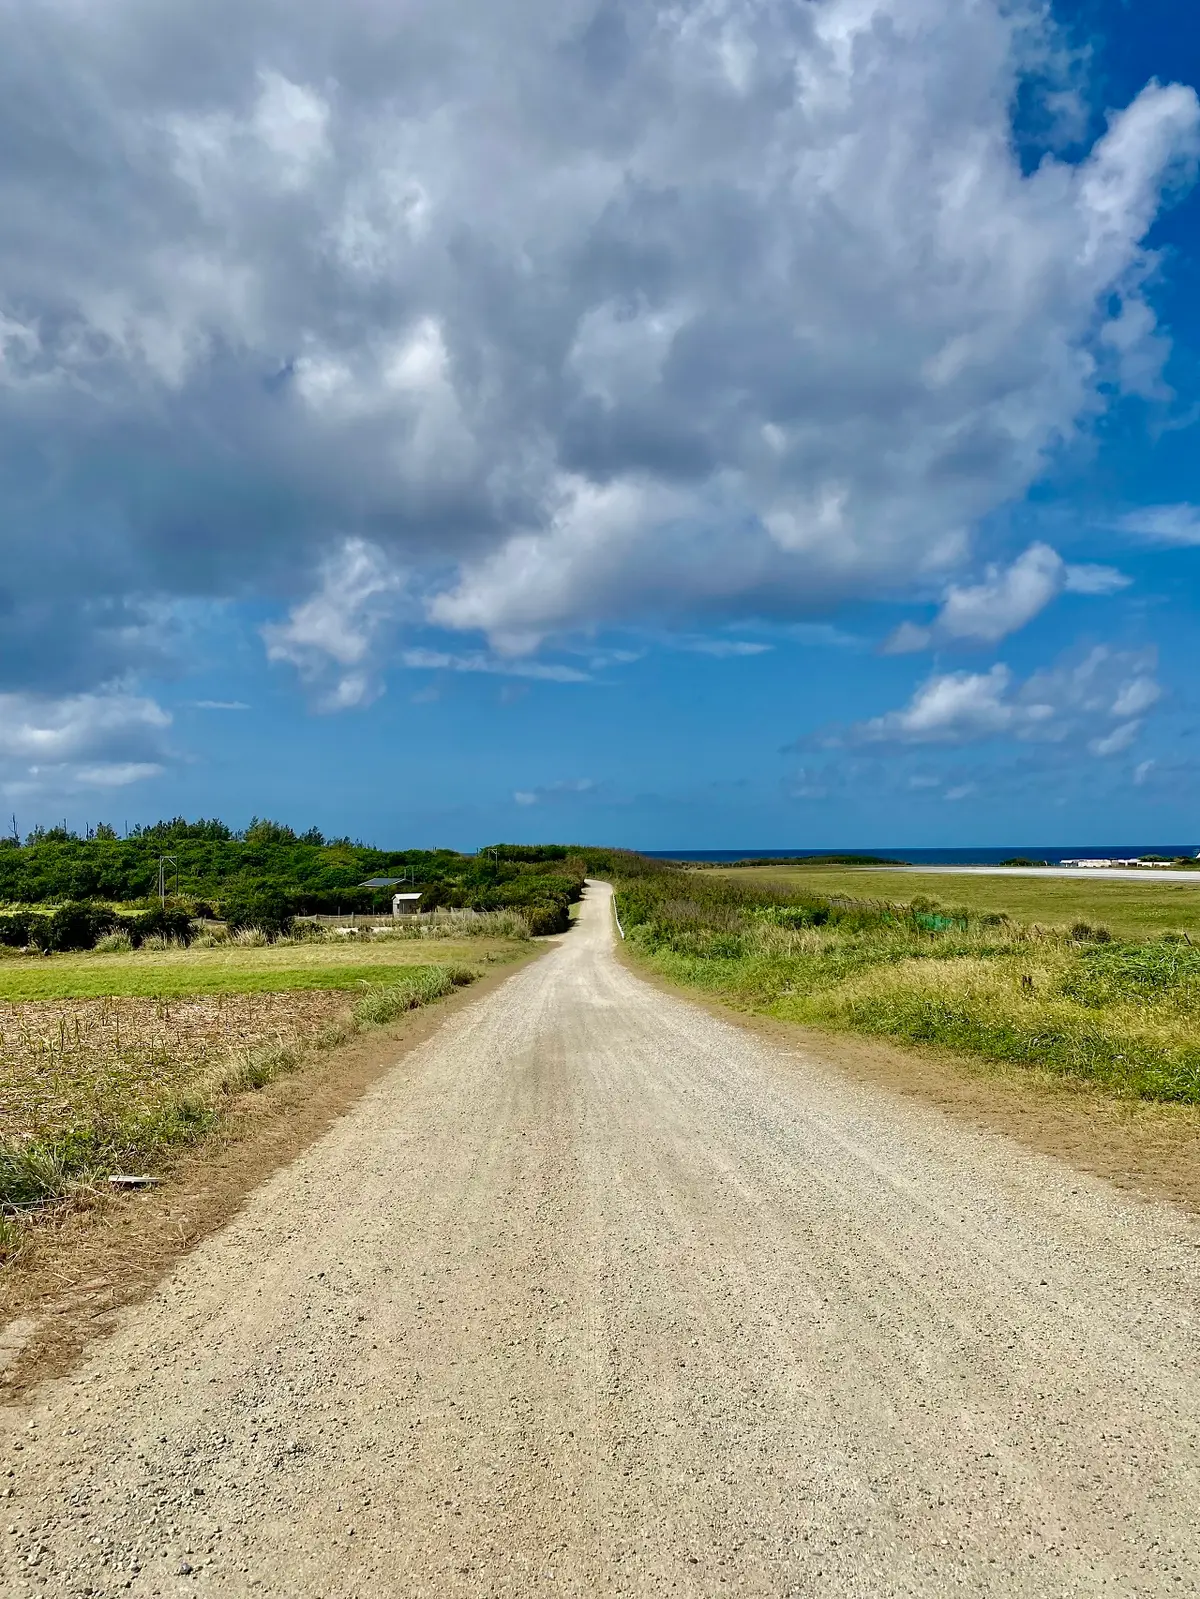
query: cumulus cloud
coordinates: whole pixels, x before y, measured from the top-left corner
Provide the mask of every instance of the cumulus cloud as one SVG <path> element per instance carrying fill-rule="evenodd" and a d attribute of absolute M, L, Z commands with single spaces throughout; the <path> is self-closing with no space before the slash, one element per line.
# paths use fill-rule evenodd
<path fill-rule="evenodd" d="M 1156 702 L 1162 693 L 1154 677 L 1154 652 L 1122 652 L 1098 645 L 1076 661 L 1063 661 L 1020 682 L 1006 665 L 998 663 L 985 673 L 957 672 L 933 675 L 917 688 L 907 706 L 855 725 L 845 737 L 854 744 L 965 745 L 1001 738 L 1051 743 L 1084 742 L 1093 755 L 1102 757 L 1122 752 L 1131 745 L 1141 728 L 1140 714 Z"/>
<path fill-rule="evenodd" d="M 152 699 L 115 691 L 55 698 L 26 692 L 0 694 L 0 784 L 7 794 L 62 793 L 91 788 L 108 789 L 123 787 L 161 774 L 169 757 L 165 739 L 173 718 Z"/>
<path fill-rule="evenodd" d="M 1024 732 L 1053 718 L 1053 707 L 1046 703 L 1016 704 L 1012 697 L 1013 675 L 1008 667 L 998 663 L 986 673 L 959 672 L 933 676 L 918 688 L 908 706 L 857 725 L 853 735 L 857 742 L 962 743 L 1002 734 Z"/>
<path fill-rule="evenodd" d="M 1196 156 L 1198 105 L 1190 88 L 1149 84 L 1077 161 L 1054 154 L 1023 168 L 1010 120 L 1022 85 L 1056 59 L 1056 36 L 1036 0 L 814 0 L 805 7 L 736 0 L 683 8 L 663 0 L 417 0 L 390 14 L 373 0 L 344 0 L 334 29 L 314 1 L 216 0 L 206 8 L 35 0 L 0 17 L 0 139 L 15 156 L 0 171 L 0 473 L 12 614 L 0 660 L 9 687 L 41 686 L 57 670 L 62 692 L 144 665 L 163 646 L 143 607 L 188 597 L 266 600 L 289 613 L 266 633 L 271 658 L 294 665 L 326 707 L 365 704 L 377 690 L 404 571 L 438 626 L 487 633 L 492 650 L 517 657 L 562 631 L 620 622 L 814 616 L 846 599 L 955 579 L 981 518 L 1027 491 L 1050 459 L 1120 391 L 1157 394 L 1165 345 L 1148 296 L 1147 229 Z M 1080 83 L 1051 82 L 1047 108 L 1075 103 Z"/>
<path fill-rule="evenodd" d="M 1035 543 L 1009 565 L 990 564 L 981 583 L 964 586 L 950 584 L 937 616 L 927 628 L 907 622 L 897 629 L 884 647 L 887 654 L 907 653 L 939 644 L 967 643 L 978 645 L 993 644 L 1026 625 L 1064 591 L 1095 596 L 1111 594 L 1128 585 L 1128 579 L 1113 568 L 1097 565 L 1068 565 L 1054 549 L 1043 543 Z"/>

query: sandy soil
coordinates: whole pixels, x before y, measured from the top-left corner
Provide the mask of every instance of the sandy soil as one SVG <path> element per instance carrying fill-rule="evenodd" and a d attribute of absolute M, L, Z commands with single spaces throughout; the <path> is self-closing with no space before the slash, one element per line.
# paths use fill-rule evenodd
<path fill-rule="evenodd" d="M 450 1017 L 308 1152 L 259 1189 L 238 1220 L 202 1245 L 70 1375 L 47 1383 L 4 1414 L 0 1439 L 0 1593 L 351 1596 L 473 1594 L 1158 1595 L 1200 1588 L 1197 1445 L 1200 1434 L 1200 1227 L 1180 1211 L 1122 1196 L 1104 1181 L 823 1066 L 814 1054 L 757 1036 L 644 983 L 613 958 L 607 892 L 593 888 L 577 929 L 546 957 Z"/>

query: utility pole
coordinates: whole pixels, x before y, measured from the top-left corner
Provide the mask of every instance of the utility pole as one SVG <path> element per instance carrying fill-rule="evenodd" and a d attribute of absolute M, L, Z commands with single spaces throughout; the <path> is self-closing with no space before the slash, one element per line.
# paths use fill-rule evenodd
<path fill-rule="evenodd" d="M 179 889 L 179 870 L 177 858 L 169 855 L 159 857 L 158 868 L 158 891 L 162 908 L 165 912 L 167 865 L 173 866 L 175 873 L 175 893 L 178 897 Z"/>

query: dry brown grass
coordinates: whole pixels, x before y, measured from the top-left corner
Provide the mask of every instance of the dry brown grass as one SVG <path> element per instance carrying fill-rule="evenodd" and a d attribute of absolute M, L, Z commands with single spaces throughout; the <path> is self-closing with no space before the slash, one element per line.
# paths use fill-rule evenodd
<path fill-rule="evenodd" d="M 312 1036 L 348 1007 L 346 992 L 304 990 L 279 993 L 226 993 L 159 1000 L 131 996 L 0 1004 L 0 1139 L 52 1139 L 77 1128 L 165 1100 L 226 1061 L 232 1052 L 275 1044 L 287 1046 Z"/>

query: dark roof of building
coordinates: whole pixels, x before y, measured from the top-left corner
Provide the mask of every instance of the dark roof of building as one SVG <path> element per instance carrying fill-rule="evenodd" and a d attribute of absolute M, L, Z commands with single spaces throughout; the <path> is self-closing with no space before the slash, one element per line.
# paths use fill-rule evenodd
<path fill-rule="evenodd" d="M 408 881 L 406 878 L 377 877 L 365 881 L 360 886 L 366 888 L 389 888 L 396 887 Z"/>

